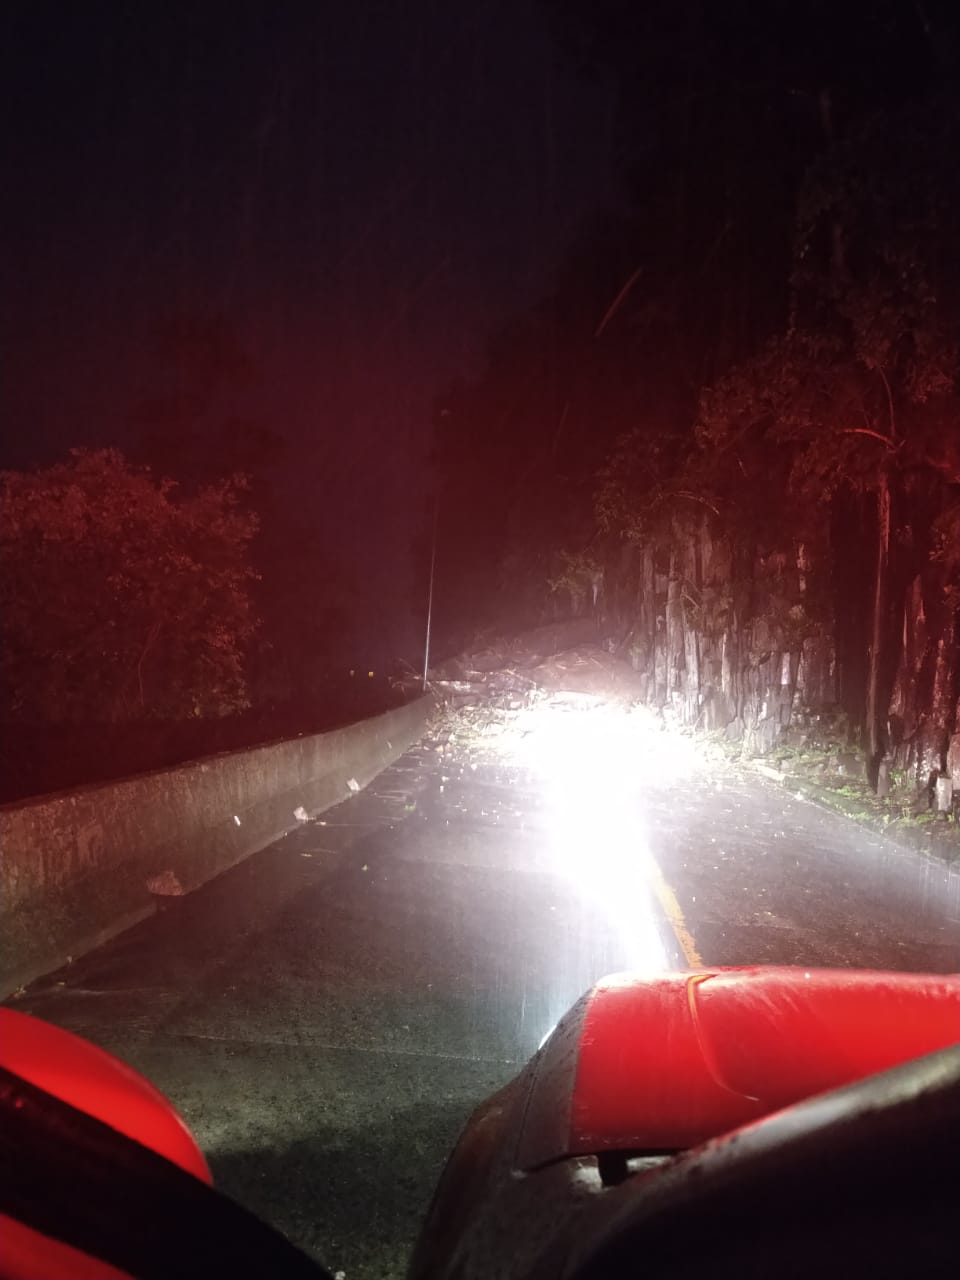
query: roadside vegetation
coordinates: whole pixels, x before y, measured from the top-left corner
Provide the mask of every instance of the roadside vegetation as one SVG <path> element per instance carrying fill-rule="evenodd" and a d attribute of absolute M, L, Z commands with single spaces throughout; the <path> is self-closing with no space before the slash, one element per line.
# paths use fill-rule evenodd
<path fill-rule="evenodd" d="M 689 726 L 734 738 L 748 755 L 774 752 L 795 715 L 831 715 L 873 794 L 893 775 L 921 802 L 937 776 L 950 776 L 960 791 L 960 279 L 955 248 L 959 238 L 960 17 L 897 0 L 857 1 L 829 13 L 818 3 L 595 3 L 555 0 L 561 48 L 615 86 L 622 167 L 620 197 L 583 229 L 550 296 L 496 337 L 482 378 L 453 385 L 438 401 L 435 439 L 444 484 L 440 524 L 441 616 L 525 626 L 568 616 L 593 617 L 601 636 L 644 679 L 643 699 Z M 828 20 L 831 38 L 811 40 Z"/>

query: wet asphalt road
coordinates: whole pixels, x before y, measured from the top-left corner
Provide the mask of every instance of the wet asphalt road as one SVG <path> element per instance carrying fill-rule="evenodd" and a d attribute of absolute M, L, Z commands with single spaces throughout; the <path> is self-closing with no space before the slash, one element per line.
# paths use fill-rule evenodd
<path fill-rule="evenodd" d="M 349 1280 L 399 1276 L 444 1158 L 472 1106 L 514 1074 L 559 1016 L 595 979 L 620 968 L 762 963 L 960 971 L 960 876 L 764 782 L 718 765 L 691 779 L 635 764 L 644 781 L 627 830 L 614 798 L 599 785 L 576 799 L 529 771 L 455 744 L 441 752 L 429 741 L 411 752 L 360 794 L 65 970 L 34 985 L 16 1006 L 87 1036 L 143 1071 L 178 1105 L 207 1153 L 217 1184 Z"/>

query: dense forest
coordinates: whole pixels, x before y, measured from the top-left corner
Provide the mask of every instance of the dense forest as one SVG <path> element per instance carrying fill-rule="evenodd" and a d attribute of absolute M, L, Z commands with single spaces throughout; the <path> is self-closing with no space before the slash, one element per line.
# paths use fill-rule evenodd
<path fill-rule="evenodd" d="M 925 783 L 946 765 L 960 694 L 960 401 L 957 382 L 960 333 L 960 12 L 935 0 L 792 0 L 707 2 L 703 0 L 550 0 L 559 56 L 611 81 L 622 199 L 582 229 L 549 297 L 495 336 L 483 377 L 450 386 L 435 405 L 436 457 L 441 489 L 438 582 L 443 615 L 462 628 L 528 624 L 551 617 L 594 613 L 604 638 L 645 676 L 650 699 L 688 723 L 726 732 L 763 751 L 799 709 L 830 709 L 864 750 L 871 778 L 887 759 Z"/>

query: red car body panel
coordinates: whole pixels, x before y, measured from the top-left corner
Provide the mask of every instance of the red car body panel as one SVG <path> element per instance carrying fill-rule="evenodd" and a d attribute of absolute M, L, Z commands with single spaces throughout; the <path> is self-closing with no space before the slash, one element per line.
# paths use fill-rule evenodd
<path fill-rule="evenodd" d="M 80 1037 L 31 1016 L 0 1007 L 0 1064 L 33 1084 L 150 1148 L 212 1186 L 212 1178 L 207 1162 L 182 1117 L 158 1089 L 124 1062 Z"/>
<path fill-rule="evenodd" d="M 784 969 L 749 969 L 675 974 L 640 979 L 636 974 L 613 975 L 594 988 L 583 1016 L 566 1151 L 553 1156 L 621 1149 L 668 1151 L 688 1148 L 808 1097 L 851 1082 L 960 1041 L 960 977 Z"/>
<path fill-rule="evenodd" d="M 213 1184 L 207 1162 L 181 1116 L 161 1092 L 121 1060 L 77 1036 L 31 1016 L 0 1007 L 0 1064 L 39 1088 L 84 1111 L 153 1150 L 209 1185 Z M 126 1273 L 0 1213 L 0 1242 L 4 1275 L 14 1280 L 50 1280 L 54 1277 L 68 1277 L 72 1280 L 123 1280 Z"/>

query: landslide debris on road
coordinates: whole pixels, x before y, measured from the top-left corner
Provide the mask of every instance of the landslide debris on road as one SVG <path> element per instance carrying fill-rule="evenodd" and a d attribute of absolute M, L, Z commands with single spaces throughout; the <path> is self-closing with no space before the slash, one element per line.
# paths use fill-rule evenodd
<path fill-rule="evenodd" d="M 536 650 L 525 653 L 513 646 L 485 650 L 481 654 L 458 658 L 438 668 L 429 684 L 447 700 L 465 706 L 471 698 L 498 699 L 522 699 L 532 694 L 572 693 L 627 706 L 639 701 L 641 688 L 639 677 L 625 661 L 607 652 L 599 644 L 585 643 L 544 658 Z"/>
<path fill-rule="evenodd" d="M 432 672 L 430 687 L 441 701 L 432 726 L 431 745 L 438 751 L 456 750 L 458 755 L 472 762 L 503 761 L 506 755 L 518 753 L 516 749 L 528 729 L 530 714 L 538 709 L 578 712 L 618 709 L 628 713 L 636 731 L 635 741 L 655 742 L 670 729 L 663 715 L 641 704 L 639 680 L 629 664 L 594 643 L 582 643 L 545 658 L 535 647 L 525 652 L 516 641 L 499 649 L 485 649 L 481 655 L 462 656 Z M 715 759 L 719 767 L 726 759 L 709 744 L 704 744 L 702 759 Z M 690 730 L 678 735 L 689 741 L 695 736 Z M 494 660 L 510 658 L 497 668 Z"/>
<path fill-rule="evenodd" d="M 433 726 L 433 744 L 440 750 L 453 743 L 472 761 L 502 757 L 512 735 L 517 735 L 520 713 L 548 703 L 555 707 L 618 707 L 644 719 L 647 729 L 668 732 L 694 742 L 701 763 L 750 771 L 801 797 L 843 814 L 864 827 L 886 834 L 898 844 L 950 861 L 960 858 L 960 825 L 938 814 L 900 778 L 892 778 L 888 795 L 879 798 L 867 784 L 861 756 L 847 748 L 841 734 L 828 732 L 830 725 L 790 727 L 767 756 L 754 758 L 744 756 L 741 743 L 732 743 L 721 734 L 704 734 L 678 725 L 668 710 L 651 709 L 641 703 L 641 681 L 629 664 L 597 643 L 583 642 L 546 657 L 538 643 L 525 645 L 521 638 L 453 659 L 431 672 L 430 686 L 441 701 Z"/>

